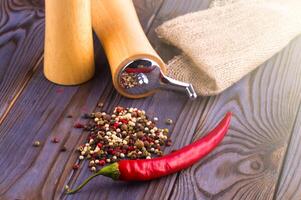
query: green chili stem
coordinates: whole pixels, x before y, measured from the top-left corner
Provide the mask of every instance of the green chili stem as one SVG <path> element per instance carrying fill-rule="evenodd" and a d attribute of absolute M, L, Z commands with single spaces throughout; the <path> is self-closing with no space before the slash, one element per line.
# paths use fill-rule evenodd
<path fill-rule="evenodd" d="M 75 189 L 73 190 L 67 191 L 67 194 L 73 194 L 77 192 L 83 188 L 87 183 L 95 177 L 101 174 L 96 173 L 95 174 L 89 177 L 80 185 Z"/>
<path fill-rule="evenodd" d="M 118 163 L 113 163 L 113 164 L 106 166 L 101 169 L 96 173 L 87 178 L 86 180 L 75 189 L 73 190 L 67 191 L 67 194 L 73 194 L 77 192 L 83 188 L 87 183 L 95 177 L 101 175 L 109 177 L 116 180 L 119 178 L 120 174 L 118 167 Z"/>

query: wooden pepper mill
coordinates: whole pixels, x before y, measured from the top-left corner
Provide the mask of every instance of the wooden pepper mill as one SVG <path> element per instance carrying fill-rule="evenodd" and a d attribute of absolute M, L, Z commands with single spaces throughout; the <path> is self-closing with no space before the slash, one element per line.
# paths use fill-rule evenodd
<path fill-rule="evenodd" d="M 186 91 L 190 97 L 195 98 L 196 95 L 191 84 L 181 82 L 170 78 L 163 74 L 166 72 L 165 64 L 150 44 L 142 28 L 137 16 L 132 0 L 91 0 L 92 20 L 93 28 L 100 40 L 103 46 L 109 62 L 114 86 L 124 96 L 132 98 L 139 98 L 148 96 L 160 89 L 172 89 Z"/>
<path fill-rule="evenodd" d="M 47 79 L 55 83 L 65 85 L 76 85 L 88 81 L 94 74 L 94 58 L 93 43 L 91 19 L 91 4 L 90 0 L 45 0 L 46 12 L 45 48 L 44 53 L 44 73 Z"/>

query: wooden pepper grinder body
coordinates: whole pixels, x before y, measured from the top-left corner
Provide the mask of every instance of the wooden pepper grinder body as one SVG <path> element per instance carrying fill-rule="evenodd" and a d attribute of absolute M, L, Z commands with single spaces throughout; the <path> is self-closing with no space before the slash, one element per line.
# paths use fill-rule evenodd
<path fill-rule="evenodd" d="M 91 19 L 91 4 L 90 0 L 45 0 L 46 8 L 46 22 L 45 39 L 44 62 L 44 73 L 47 79 L 55 83 L 65 85 L 76 85 L 88 81 L 94 74 L 94 60 L 93 41 Z"/>
<path fill-rule="evenodd" d="M 114 87 L 123 95 L 132 98 L 141 98 L 150 95 L 156 91 L 151 91 L 143 95 L 132 95 L 125 93 L 119 84 L 118 78 L 120 70 L 127 64 L 132 61 L 145 58 L 150 59 L 159 64 L 162 71 L 165 72 L 165 65 L 164 63 L 155 51 L 149 42 L 142 28 L 136 13 L 132 0 L 91 0 L 92 4 L 91 8 L 92 12 L 92 22 L 93 28 L 97 35 L 100 39 L 103 46 L 110 65 Z"/>

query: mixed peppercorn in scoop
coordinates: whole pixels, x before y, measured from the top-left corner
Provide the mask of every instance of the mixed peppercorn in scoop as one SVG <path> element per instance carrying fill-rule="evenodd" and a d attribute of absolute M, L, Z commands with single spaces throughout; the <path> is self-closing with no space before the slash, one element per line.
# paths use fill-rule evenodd
<path fill-rule="evenodd" d="M 134 108 L 124 108 L 119 106 L 114 109 L 113 114 L 110 115 L 104 112 L 98 112 L 86 115 L 84 117 L 92 120 L 84 127 L 84 131 L 89 131 L 89 135 L 85 144 L 81 145 L 78 149 L 80 154 L 79 157 L 80 160 L 88 159 L 91 171 L 97 171 L 98 166 L 102 166 L 108 163 L 115 162 L 121 159 L 127 158 L 132 159 L 149 159 L 155 156 L 160 156 L 163 154 L 161 150 L 161 146 L 171 146 L 171 141 L 168 137 L 168 129 L 159 129 L 154 122 L 159 119 L 151 120 L 146 116 L 145 111 Z"/>

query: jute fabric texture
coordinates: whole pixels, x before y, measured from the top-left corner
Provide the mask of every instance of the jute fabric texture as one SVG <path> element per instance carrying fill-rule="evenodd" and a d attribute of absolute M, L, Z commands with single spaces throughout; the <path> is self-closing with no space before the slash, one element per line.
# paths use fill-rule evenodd
<path fill-rule="evenodd" d="M 168 43 L 182 50 L 182 54 L 175 57 L 168 63 L 168 75 L 173 78 L 187 82 L 192 83 L 199 95 L 204 96 L 216 95 L 240 80 L 244 76 L 259 66 L 282 49 L 295 37 L 301 33 L 301 0 L 218 0 L 213 2 L 211 8 L 175 18 L 162 24 L 156 31 L 159 37 Z"/>

